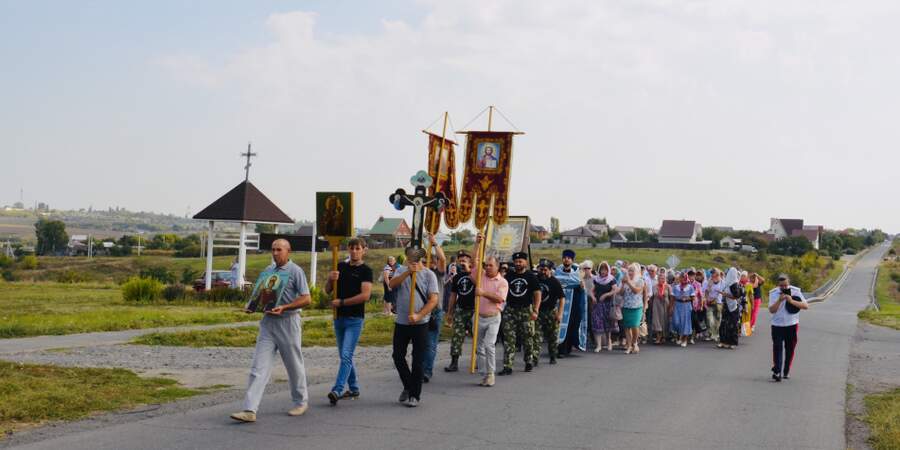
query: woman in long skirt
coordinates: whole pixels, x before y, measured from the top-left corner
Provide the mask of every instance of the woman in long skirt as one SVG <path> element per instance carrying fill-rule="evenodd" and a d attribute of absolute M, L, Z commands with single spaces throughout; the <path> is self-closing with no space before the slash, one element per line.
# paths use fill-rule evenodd
<path fill-rule="evenodd" d="M 740 283 L 740 275 L 735 267 L 731 267 L 726 275 L 724 283 L 726 287 L 724 293 L 724 302 L 719 330 L 720 341 L 717 347 L 731 349 L 738 345 L 742 306 L 746 294 L 744 288 Z"/>
<path fill-rule="evenodd" d="M 606 338 L 607 348 L 611 352 L 613 347 L 612 338 L 612 333 L 619 333 L 618 321 L 615 318 L 613 298 L 616 292 L 616 282 L 615 277 L 611 275 L 610 266 L 606 261 L 602 261 L 598 267 L 598 274 L 593 277 L 594 295 L 591 322 L 592 328 L 597 344 L 595 352 L 601 351 L 603 344 L 603 338 Z"/>
<path fill-rule="evenodd" d="M 668 314 L 669 298 L 671 295 L 671 289 L 667 281 L 666 270 L 661 268 L 657 277 L 657 281 L 656 285 L 651 287 L 652 291 L 651 306 L 651 324 L 654 335 L 654 344 L 660 345 L 664 342 L 668 325 Z"/>
<path fill-rule="evenodd" d="M 672 289 L 672 296 L 675 301 L 674 306 L 673 323 L 675 332 L 677 335 L 677 344 L 684 348 L 687 347 L 688 342 L 692 334 L 692 305 L 695 295 L 694 288 L 687 275 L 680 273 L 676 275 L 676 282 Z"/>

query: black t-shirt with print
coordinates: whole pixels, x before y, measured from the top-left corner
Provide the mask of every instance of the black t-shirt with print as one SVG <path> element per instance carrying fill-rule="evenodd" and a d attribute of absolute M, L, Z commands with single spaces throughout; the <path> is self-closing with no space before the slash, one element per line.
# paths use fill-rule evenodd
<path fill-rule="evenodd" d="M 451 283 L 451 292 L 456 293 L 457 295 L 456 305 L 460 308 L 467 311 L 474 310 L 475 285 L 470 273 L 462 272 L 458 272 L 454 277 Z"/>
<path fill-rule="evenodd" d="M 545 279 L 539 277 L 539 282 L 542 296 L 541 297 L 540 311 L 553 311 L 558 305 L 559 299 L 563 297 L 564 293 L 560 281 L 552 276 Z"/>
<path fill-rule="evenodd" d="M 337 298 L 342 299 L 352 298 L 361 292 L 362 282 L 373 282 L 373 274 L 371 268 L 364 263 L 356 266 L 352 265 L 347 262 L 340 262 L 338 265 L 338 271 L 340 274 L 337 285 Z M 337 308 L 337 317 L 356 317 L 363 318 L 365 313 L 365 303 L 346 306 Z"/>
<path fill-rule="evenodd" d="M 533 304 L 533 293 L 540 290 L 539 282 L 536 275 L 532 271 L 528 270 L 521 274 L 517 273 L 514 270 L 507 273 L 506 277 L 509 287 L 507 298 L 507 303 L 508 307 L 526 307 Z"/>

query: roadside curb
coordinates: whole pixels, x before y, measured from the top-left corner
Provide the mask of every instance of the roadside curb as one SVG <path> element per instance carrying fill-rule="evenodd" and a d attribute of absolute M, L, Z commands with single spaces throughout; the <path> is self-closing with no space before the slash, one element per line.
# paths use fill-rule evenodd
<path fill-rule="evenodd" d="M 811 297 L 806 300 L 809 304 L 824 302 L 838 290 L 839 290 L 848 277 L 851 271 L 859 260 L 875 247 L 872 246 L 857 254 L 846 266 L 839 277 L 837 279 L 825 292 L 817 296 Z M 876 270 L 876 277 L 877 275 L 877 268 Z"/>

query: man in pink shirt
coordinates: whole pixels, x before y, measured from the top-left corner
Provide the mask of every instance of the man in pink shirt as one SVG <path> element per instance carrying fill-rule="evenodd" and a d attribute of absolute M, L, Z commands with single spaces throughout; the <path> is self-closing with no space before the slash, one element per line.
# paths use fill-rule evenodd
<path fill-rule="evenodd" d="M 489 387 L 495 385 L 496 353 L 496 341 L 501 322 L 501 315 L 508 291 L 508 282 L 499 272 L 499 262 L 495 257 L 491 256 L 484 261 L 482 277 L 479 281 L 476 291 L 476 299 L 479 309 L 477 359 L 483 378 L 480 385 Z M 478 255 L 477 249 L 483 238 L 480 232 L 476 239 L 476 255 Z M 475 265 L 481 264 L 480 260 L 476 258 Z"/>

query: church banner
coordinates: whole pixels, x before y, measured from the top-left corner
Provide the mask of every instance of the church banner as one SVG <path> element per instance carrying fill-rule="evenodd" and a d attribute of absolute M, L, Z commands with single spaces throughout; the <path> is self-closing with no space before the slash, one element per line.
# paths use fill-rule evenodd
<path fill-rule="evenodd" d="M 458 209 L 455 161 L 455 154 L 454 149 L 456 142 L 431 133 L 426 132 L 429 138 L 428 175 L 436 181 L 429 189 L 429 195 L 434 195 L 436 191 L 443 193 L 449 201 L 442 211 L 445 225 L 451 229 L 458 227 Z M 426 214 L 425 223 L 425 229 L 430 230 L 437 228 L 432 228 L 432 218 L 441 212 Z M 443 141 L 443 151 L 440 150 Z"/>
<path fill-rule="evenodd" d="M 476 229 L 482 229 L 492 215 L 494 223 L 502 225 L 508 217 L 508 197 L 512 151 L 513 132 L 468 131 L 467 135 L 465 168 L 462 185 L 462 192 L 459 202 L 458 221 L 463 223 L 469 220 L 474 212 Z"/>

